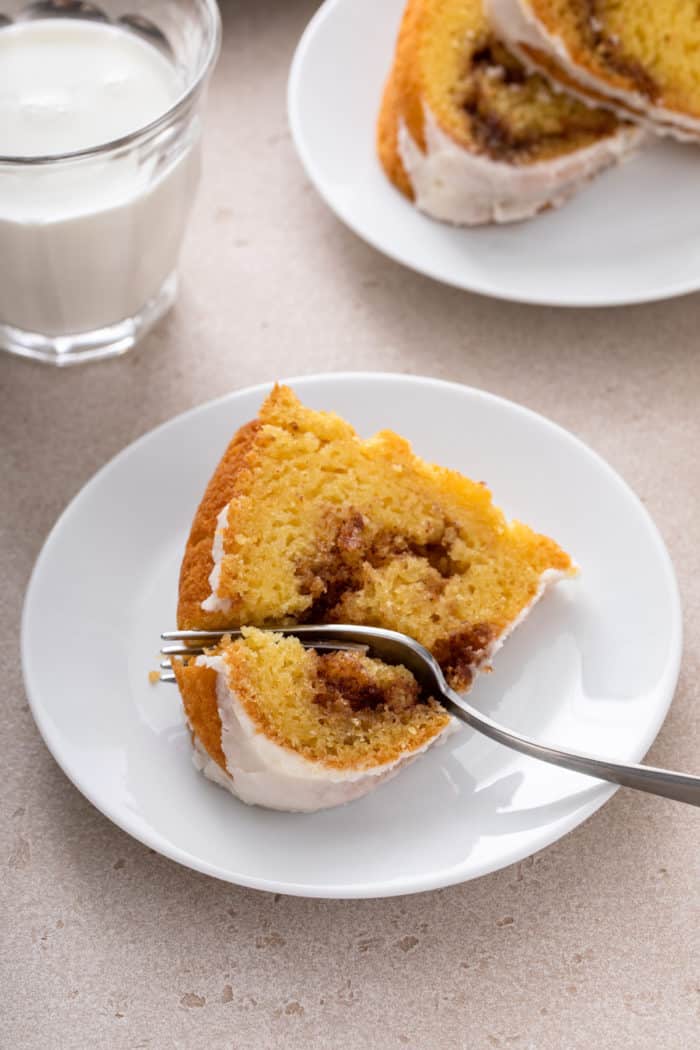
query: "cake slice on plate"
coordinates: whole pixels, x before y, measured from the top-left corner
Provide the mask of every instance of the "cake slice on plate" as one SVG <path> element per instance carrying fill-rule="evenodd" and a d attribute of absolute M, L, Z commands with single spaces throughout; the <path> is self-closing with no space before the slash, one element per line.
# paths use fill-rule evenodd
<path fill-rule="evenodd" d="M 409 634 L 434 652 L 452 686 L 464 691 L 551 582 L 576 572 L 570 558 L 554 541 L 504 517 L 485 485 L 419 459 L 405 440 L 388 430 L 364 441 L 339 415 L 305 408 L 290 389 L 276 385 L 255 420 L 239 429 L 217 467 L 194 519 L 181 568 L 178 611 L 179 629 L 218 629 L 342 622 L 382 626 Z M 218 647 L 175 667 L 200 769 L 245 800 L 277 808 L 310 810 L 338 804 L 367 792 L 446 732 L 454 722 L 432 698 L 422 696 L 410 672 L 355 654 L 319 655 L 292 639 L 249 629 L 241 641 L 224 640 Z"/>
<path fill-rule="evenodd" d="M 646 0 L 586 0 L 486 0 L 489 17 L 500 36 L 530 67 L 543 71 L 553 83 L 653 127 L 658 132 L 696 139 L 700 134 L 700 13 L 696 0 L 676 0 L 672 3 Z"/>
<path fill-rule="evenodd" d="M 463 225 L 522 220 L 565 201 L 597 173 L 618 161 L 641 142 L 641 131 L 605 109 L 596 108 L 552 87 L 542 76 L 529 73 L 490 26 L 481 0 L 408 0 L 380 113 L 377 136 L 379 158 L 390 180 L 423 211 L 436 218 Z"/>

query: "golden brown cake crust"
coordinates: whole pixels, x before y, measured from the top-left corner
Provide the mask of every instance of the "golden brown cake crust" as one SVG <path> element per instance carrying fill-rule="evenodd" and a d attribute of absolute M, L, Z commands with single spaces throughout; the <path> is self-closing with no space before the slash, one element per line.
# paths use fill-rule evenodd
<path fill-rule="evenodd" d="M 210 594 L 209 578 L 213 568 L 212 545 L 219 513 L 228 504 L 235 494 L 238 480 L 245 471 L 249 455 L 254 446 L 256 436 L 262 425 L 257 419 L 241 427 L 230 443 L 209 483 L 195 516 L 187 543 L 180 572 L 177 621 L 179 630 L 218 628 L 222 626 L 221 617 L 203 610 L 200 605 Z"/>
<path fill-rule="evenodd" d="M 377 126 L 377 149 L 379 157 L 387 175 L 397 188 L 409 198 L 414 199 L 412 185 L 403 165 L 398 148 L 398 133 L 399 119 L 403 118 L 414 140 L 425 150 L 424 129 L 424 117 L 415 59 L 415 47 L 422 15 L 423 0 L 409 0 L 403 16 L 396 47 L 393 65 L 386 83 Z"/>
<path fill-rule="evenodd" d="M 221 745 L 221 724 L 218 708 L 216 689 L 217 673 L 213 668 L 180 661 L 173 661 L 173 666 L 189 725 L 192 730 L 208 753 L 225 772 L 226 764 Z"/>

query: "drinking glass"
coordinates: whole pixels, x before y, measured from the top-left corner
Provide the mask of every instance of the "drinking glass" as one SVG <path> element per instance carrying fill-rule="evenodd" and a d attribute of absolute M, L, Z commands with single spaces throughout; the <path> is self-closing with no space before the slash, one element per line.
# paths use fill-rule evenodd
<path fill-rule="evenodd" d="M 177 289 L 176 265 L 199 178 L 203 107 L 208 79 L 219 52 L 221 32 L 219 12 L 214 0 L 104 0 L 96 4 L 71 0 L 40 0 L 31 4 L 0 0 L 0 34 L 28 19 L 90 19 L 137 35 L 160 51 L 175 66 L 179 93 L 171 106 L 145 126 L 136 127 L 117 140 L 68 153 L 26 157 L 3 155 L 0 127 L 0 348 L 23 356 L 60 365 L 115 356 L 131 348 L 172 305 Z"/>

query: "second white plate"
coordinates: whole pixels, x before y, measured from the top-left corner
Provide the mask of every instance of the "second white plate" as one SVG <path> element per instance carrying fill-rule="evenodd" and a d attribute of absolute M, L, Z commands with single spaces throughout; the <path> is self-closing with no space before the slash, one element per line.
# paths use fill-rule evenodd
<path fill-rule="evenodd" d="M 565 306 L 617 305 L 664 299 L 700 288 L 700 211 L 697 207 L 700 149 L 662 139 L 623 165 L 599 177 L 560 210 L 543 214 L 525 223 L 469 229 L 454 228 L 422 216 L 386 179 L 375 153 L 375 125 L 384 83 L 389 70 L 404 0 L 327 0 L 311 21 L 297 49 L 290 76 L 288 97 L 290 124 L 296 147 L 312 183 L 341 220 L 374 247 L 401 263 L 438 280 L 465 289 L 515 301 Z"/>
<path fill-rule="evenodd" d="M 343 808 L 314 814 L 286 814 L 246 806 L 197 774 L 176 688 L 148 683 L 148 672 L 158 664 L 159 631 L 174 624 L 179 564 L 192 516 L 217 461 L 235 430 L 256 415 L 267 388 L 241 391 L 174 419 L 127 448 L 91 480 L 59 519 L 37 562 L 27 594 L 22 627 L 23 669 L 32 712 L 48 746 L 75 785 L 118 826 L 168 857 L 219 878 L 262 889 L 313 896 L 364 897 L 416 892 L 469 879 L 521 859 L 573 829 L 609 797 L 613 788 L 508 751 L 465 728 L 376 792 Z M 407 376 L 350 374 L 309 377 L 291 382 L 301 398 L 314 408 L 338 410 L 365 436 L 387 426 L 411 438 L 419 455 L 487 481 L 505 511 L 556 537 L 583 567 L 580 579 L 556 586 L 499 653 L 493 674 L 479 679 L 471 696 L 475 704 L 507 725 L 547 742 L 632 761 L 640 759 L 656 734 L 670 703 L 678 672 L 681 636 L 678 590 L 668 554 L 644 507 L 619 477 L 593 452 L 558 426 L 512 403 L 466 387 Z"/>

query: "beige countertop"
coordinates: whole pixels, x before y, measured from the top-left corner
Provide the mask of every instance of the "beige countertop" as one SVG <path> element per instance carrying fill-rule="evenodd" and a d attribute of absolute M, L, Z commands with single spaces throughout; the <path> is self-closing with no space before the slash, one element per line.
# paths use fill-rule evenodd
<path fill-rule="evenodd" d="M 686 635 L 682 674 L 673 707 L 649 758 L 657 764 L 700 770 L 700 548 L 698 529 L 700 361 L 698 295 L 652 306 L 583 312 L 515 306 L 457 292 L 413 274 L 372 251 L 337 222 L 310 187 L 296 160 L 285 121 L 285 80 L 294 45 L 315 4 L 310 0 L 243 0 L 225 5 L 225 46 L 210 94 L 206 173 L 182 263 L 182 287 L 176 309 L 137 351 L 112 363 L 59 372 L 0 355 L 0 526 L 2 530 L 1 765 L 3 789 L 0 968 L 3 992 L 0 1044 L 14 1050 L 182 1048 L 215 1050 L 414 1047 L 423 1050 L 686 1050 L 697 1045 L 700 1028 L 700 816 L 695 809 L 623 791 L 576 832 L 527 861 L 472 883 L 403 899 L 337 902 L 284 898 L 232 887 L 179 867 L 132 840 L 93 809 L 57 768 L 36 731 L 24 697 L 17 647 L 21 603 L 32 564 L 53 521 L 93 472 L 134 438 L 184 409 L 248 384 L 292 374 L 362 368 L 434 375 L 485 388 L 544 413 L 582 437 L 615 466 L 641 496 L 658 523 L 680 574 Z"/>

